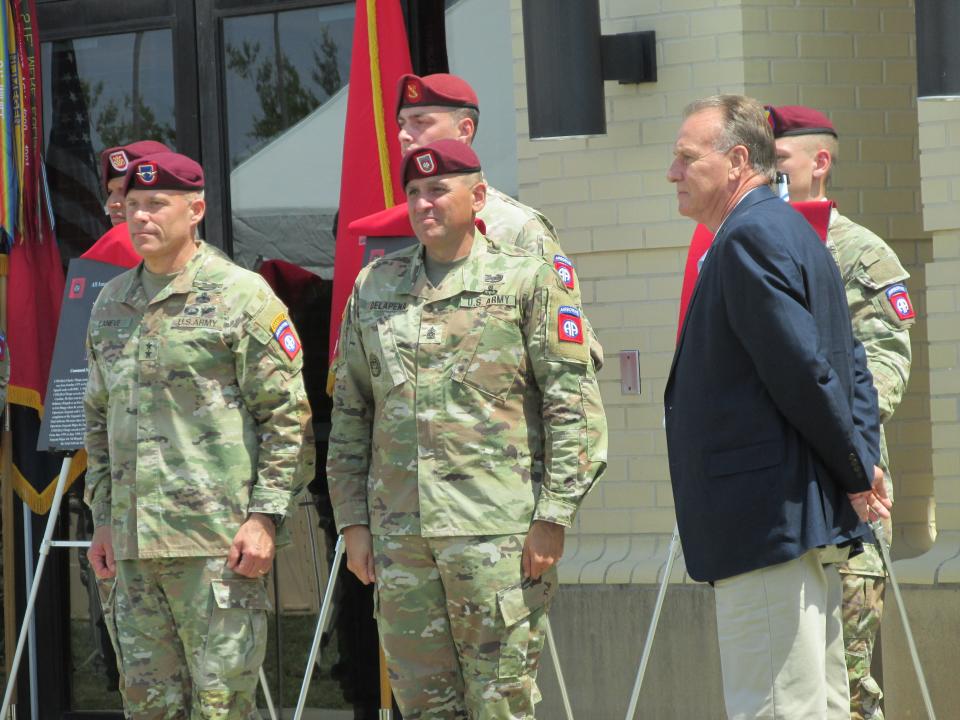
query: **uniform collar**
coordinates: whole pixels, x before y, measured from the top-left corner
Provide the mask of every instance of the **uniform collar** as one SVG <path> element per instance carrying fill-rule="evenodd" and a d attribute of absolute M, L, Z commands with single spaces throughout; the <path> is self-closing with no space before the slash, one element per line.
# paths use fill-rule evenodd
<path fill-rule="evenodd" d="M 429 303 L 450 298 L 465 292 L 480 292 L 484 289 L 483 278 L 489 252 L 488 248 L 490 241 L 477 230 L 466 262 L 449 272 L 440 289 L 433 288 L 428 281 L 424 265 L 424 247 L 419 245 L 405 277 L 398 288 L 399 292 L 423 298 Z"/>
<path fill-rule="evenodd" d="M 200 241 L 196 252 L 176 277 L 149 302 L 141 282 L 141 275 L 144 270 L 143 261 L 130 273 L 122 292 L 123 302 L 139 308 L 162 301 L 174 294 L 184 294 L 189 292 L 193 289 L 196 278 L 211 252 L 210 246 L 204 242 Z"/>

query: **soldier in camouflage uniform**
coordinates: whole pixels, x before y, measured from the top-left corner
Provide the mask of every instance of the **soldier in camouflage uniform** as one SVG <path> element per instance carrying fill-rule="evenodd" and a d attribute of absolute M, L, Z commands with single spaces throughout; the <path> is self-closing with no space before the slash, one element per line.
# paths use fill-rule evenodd
<path fill-rule="evenodd" d="M 201 166 L 184 156 L 168 153 L 143 158 L 130 165 L 124 189 L 132 242 L 145 261 L 106 284 L 95 304 L 88 332 L 89 376 L 86 395 L 88 469 L 85 499 L 93 513 L 95 530 L 88 556 L 98 578 L 117 577 L 107 609 L 116 623 L 126 714 L 134 718 L 255 718 L 256 684 L 265 649 L 267 597 L 264 576 L 272 565 L 277 528 L 312 473 L 313 455 L 299 341 L 280 302 L 265 283 L 195 237 L 204 212 Z"/>
<path fill-rule="evenodd" d="M 911 357 L 909 330 L 916 318 L 904 283 L 909 276 L 892 249 L 878 236 L 842 215 L 834 208 L 831 215 L 826 244 L 838 265 L 845 285 L 854 334 L 864 346 L 878 396 L 881 424 L 888 422 L 902 399 L 909 376 Z M 882 692 L 871 672 L 873 649 L 882 614 L 886 575 L 879 550 L 874 544 L 865 544 L 863 553 L 837 566 L 843 578 L 843 629 L 851 697 L 851 717 L 855 720 L 884 718 L 880 702 Z M 776 141 L 779 169 L 789 174 L 791 201 L 826 200 L 826 184 L 838 150 L 837 133 L 830 120 L 820 112 L 803 106 L 768 107 Z M 884 472 L 888 497 L 894 499 L 887 448 L 881 425 L 881 467 Z M 887 523 L 887 541 L 891 539 L 891 528 Z"/>
<path fill-rule="evenodd" d="M 400 130 L 398 137 L 403 154 L 439 139 L 454 139 L 471 145 L 479 123 L 479 105 L 476 93 L 466 81 L 456 75 L 434 74 L 422 77 L 407 73 L 398 80 L 397 120 Z M 569 289 L 579 296 L 579 286 L 574 266 L 561 247 L 554 227 L 545 215 L 487 184 L 486 203 L 476 216 L 484 223 L 484 235 L 502 245 L 513 245 L 543 258 L 555 267 Z M 599 372 L 603 363 L 603 349 L 587 319 L 583 316 L 590 343 L 590 351 L 595 367 Z"/>
<path fill-rule="evenodd" d="M 556 562 L 562 553 L 564 529 L 570 526 L 581 500 L 606 467 L 606 428 L 597 381 L 584 336 L 580 307 L 552 265 L 515 248 L 496 244 L 474 229 L 475 213 L 482 207 L 485 189 L 477 157 L 468 146 L 448 138 L 407 153 L 403 169 L 411 220 L 420 243 L 367 265 L 357 278 L 341 330 L 327 473 L 337 525 L 346 539 L 348 566 L 364 584 L 375 580 L 376 613 L 394 692 L 406 720 L 532 718 L 539 695 L 535 680 L 549 603 L 557 588 Z"/>

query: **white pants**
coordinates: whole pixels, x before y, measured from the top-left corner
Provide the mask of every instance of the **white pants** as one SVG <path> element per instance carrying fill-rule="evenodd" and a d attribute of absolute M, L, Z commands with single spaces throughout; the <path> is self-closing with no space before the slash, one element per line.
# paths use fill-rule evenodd
<path fill-rule="evenodd" d="M 833 564 L 824 565 L 821 551 L 814 549 L 791 561 L 715 582 L 715 597 L 725 703 L 728 716 L 734 719 L 804 720 L 849 718 L 849 692 L 842 637 L 841 611 L 842 583 Z"/>

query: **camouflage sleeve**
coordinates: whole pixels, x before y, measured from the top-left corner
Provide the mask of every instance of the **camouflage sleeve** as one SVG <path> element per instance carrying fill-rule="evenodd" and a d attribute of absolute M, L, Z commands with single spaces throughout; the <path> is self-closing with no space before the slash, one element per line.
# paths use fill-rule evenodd
<path fill-rule="evenodd" d="M 108 394 L 101 370 L 99 360 L 94 350 L 88 333 L 86 343 L 88 362 L 88 377 L 84 398 L 85 426 L 85 448 L 87 452 L 87 464 L 84 495 L 84 501 L 91 508 L 95 528 L 111 524 L 111 478 L 109 448 L 107 433 L 107 414 Z"/>
<path fill-rule="evenodd" d="M 552 267 L 544 265 L 537 272 L 534 288 L 525 306 L 524 333 L 534 375 L 542 395 L 541 409 L 545 450 L 543 483 L 533 518 L 570 526 L 582 500 L 606 468 L 607 444 L 607 428 L 596 375 L 592 364 L 578 296 L 567 288 Z"/>
<path fill-rule="evenodd" d="M 904 281 L 908 276 L 893 252 L 887 248 L 885 255 L 876 261 L 876 253 L 865 254 L 867 260 L 861 259 L 852 275 L 847 281 L 847 296 L 854 333 L 866 350 L 868 366 L 878 393 L 881 424 L 887 422 L 901 402 L 908 381 L 911 362 L 911 350 L 909 331 L 915 320 L 915 315 Z"/>
<path fill-rule="evenodd" d="M 286 516 L 296 497 L 313 477 L 315 468 L 315 452 L 310 410 L 302 377 L 303 354 L 299 339 L 282 303 L 264 288 L 257 292 L 244 310 L 244 318 L 234 350 L 237 379 L 242 400 L 257 426 L 258 452 L 257 479 L 252 490 L 248 511 Z"/>
<path fill-rule="evenodd" d="M 332 422 L 326 468 L 330 495 L 338 532 L 349 525 L 368 525 L 367 480 L 371 458 L 372 429 L 374 413 L 374 404 L 368 364 L 357 320 L 356 290 L 345 311 L 340 333 L 337 355 L 334 361 L 335 384 L 333 397 Z"/>
<path fill-rule="evenodd" d="M 576 296 L 576 305 L 581 305 L 580 288 L 580 281 L 572 262 L 564 253 L 554 228 L 545 218 L 535 217 L 523 225 L 516 245 L 534 253 L 532 248 L 557 270 L 566 285 Z M 585 314 L 583 320 L 589 343 L 589 350 L 596 372 L 602 368 L 604 360 L 604 351 L 597 335 Z"/>

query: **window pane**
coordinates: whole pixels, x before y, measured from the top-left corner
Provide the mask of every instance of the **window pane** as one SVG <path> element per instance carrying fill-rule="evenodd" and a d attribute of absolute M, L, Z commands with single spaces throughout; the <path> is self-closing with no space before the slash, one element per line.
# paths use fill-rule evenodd
<path fill-rule="evenodd" d="M 310 270 L 326 279 L 332 278 L 334 218 L 339 201 L 340 173 L 354 15 L 353 2 L 324 7 L 230 18 L 223 21 L 224 57 L 234 257 L 242 265 L 254 268 L 258 257 L 287 260 Z"/>
<path fill-rule="evenodd" d="M 103 209 L 104 198 L 100 185 L 98 156 L 104 148 L 150 138 L 175 146 L 173 61 L 171 30 L 165 29 L 43 43 L 41 65 L 43 74 L 45 146 L 48 177 L 57 225 L 57 237 L 63 257 L 73 257 L 82 253 L 110 226 Z"/>

